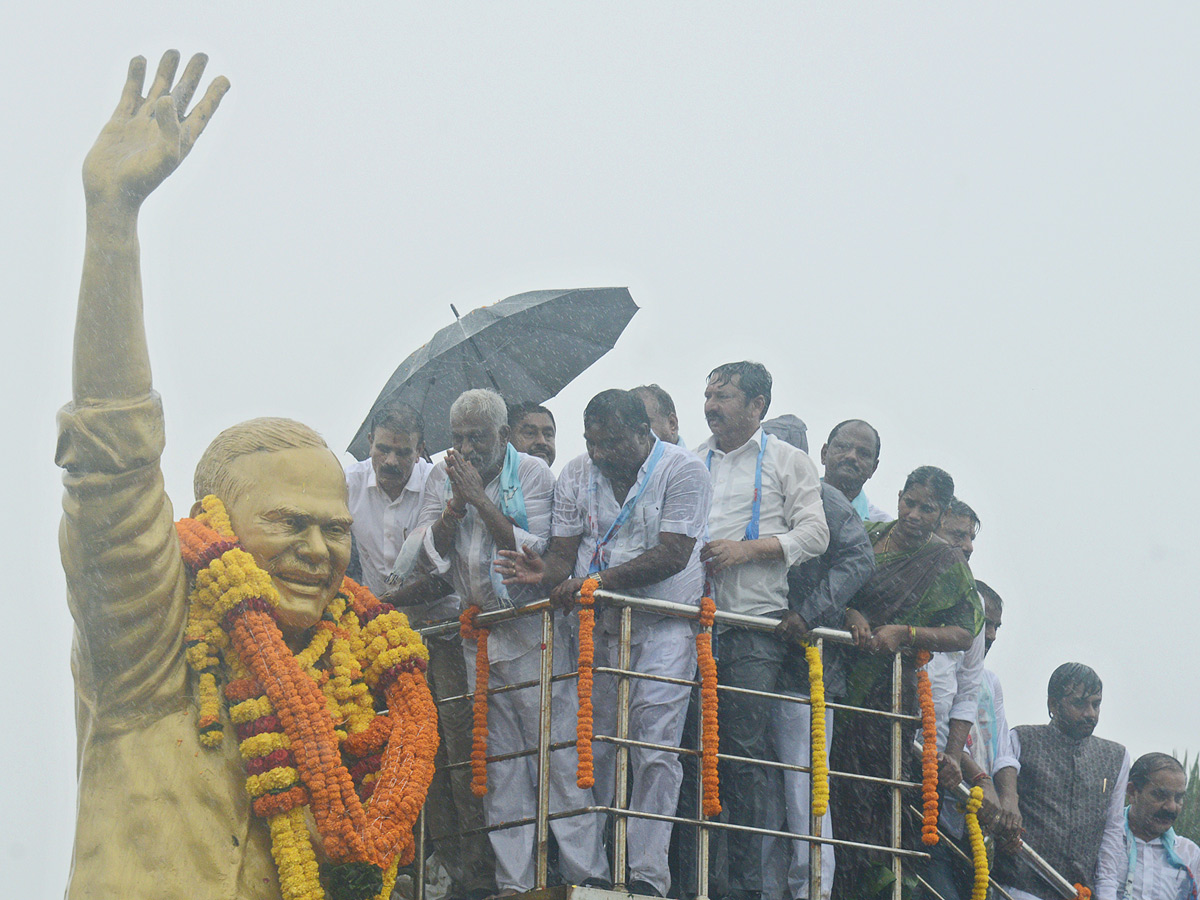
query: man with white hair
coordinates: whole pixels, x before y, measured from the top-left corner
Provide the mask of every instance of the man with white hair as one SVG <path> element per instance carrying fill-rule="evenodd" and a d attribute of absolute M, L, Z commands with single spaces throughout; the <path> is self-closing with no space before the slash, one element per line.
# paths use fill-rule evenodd
<path fill-rule="evenodd" d="M 457 399 L 449 411 L 453 447 L 429 475 L 415 539 L 422 542 L 423 552 L 434 571 L 447 577 L 464 605 L 490 610 L 523 606 L 539 598 L 537 589 L 525 586 L 506 587 L 493 567 L 499 550 L 542 552 L 549 541 L 555 480 L 544 461 L 517 451 L 508 441 L 507 409 L 501 395 L 489 390 L 469 390 Z M 541 617 L 526 616 L 491 627 L 487 642 L 491 688 L 537 680 L 540 672 Z M 491 695 L 488 705 L 488 755 L 493 756 L 533 751 L 537 745 L 540 706 L 538 689 L 533 687 Z M 598 815 L 592 814 L 551 820 L 559 846 L 561 872 L 570 883 L 610 884 Z M 489 790 L 483 801 L 489 826 L 536 815 L 536 767 L 527 755 L 488 764 Z M 533 824 L 491 831 L 498 890 L 505 895 L 535 888 Z M 593 805 L 592 792 L 576 786 L 577 756 L 573 746 L 551 754 L 550 807 L 553 812 Z M 577 709 L 572 685 L 562 681 L 553 688 L 553 741 L 573 742 Z M 464 640 L 464 653 L 473 690 L 476 643 Z M 558 645 L 555 651 L 555 673 L 570 668 Z"/>

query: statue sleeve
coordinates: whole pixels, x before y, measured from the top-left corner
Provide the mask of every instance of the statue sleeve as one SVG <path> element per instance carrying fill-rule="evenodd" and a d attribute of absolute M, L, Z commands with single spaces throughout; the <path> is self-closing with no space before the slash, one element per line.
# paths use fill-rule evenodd
<path fill-rule="evenodd" d="M 68 587 L 68 601 L 76 628 L 72 659 L 78 702 L 89 708 L 96 721 L 115 724 L 123 718 L 141 719 L 184 702 L 185 667 L 182 646 L 186 614 L 186 578 L 159 461 L 165 441 L 161 403 L 157 393 L 144 398 L 65 407 L 59 412 L 56 461 L 64 470 L 64 514 L 60 530 L 60 549 Z"/>

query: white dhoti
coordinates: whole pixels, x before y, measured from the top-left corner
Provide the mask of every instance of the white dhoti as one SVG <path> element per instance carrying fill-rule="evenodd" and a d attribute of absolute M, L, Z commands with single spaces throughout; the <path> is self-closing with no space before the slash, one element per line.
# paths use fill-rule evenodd
<path fill-rule="evenodd" d="M 551 752 L 549 805 L 551 813 L 594 805 L 593 792 L 576 786 L 577 756 L 574 746 L 577 717 L 577 697 L 575 680 L 555 683 L 552 688 L 551 736 L 552 742 L 572 741 L 572 747 Z M 488 756 L 493 756 L 534 749 L 538 747 L 540 689 L 537 685 L 488 697 Z M 560 872 L 569 883 L 578 884 L 589 878 L 609 880 L 609 864 L 603 847 L 602 818 L 597 812 L 550 821 L 559 849 Z M 536 816 L 537 758 L 533 755 L 488 764 L 488 791 L 482 800 L 488 825 Z M 528 824 L 488 833 L 496 860 L 496 883 L 498 890 L 529 891 L 535 887 L 536 874 L 534 852 L 535 824 Z M 490 688 L 539 679 L 541 653 L 537 647 L 512 660 L 493 661 L 490 665 Z M 463 642 L 471 691 L 475 683 L 475 645 Z M 554 674 L 570 671 L 565 647 L 554 654 Z"/>
<path fill-rule="evenodd" d="M 775 837 L 764 837 L 762 845 L 762 900 L 795 900 L 809 897 L 810 845 L 806 842 Z M 810 835 L 811 795 L 811 777 L 806 773 L 769 769 L 770 787 L 767 793 L 767 819 L 763 827 Z M 778 761 L 791 765 L 810 766 L 811 708 L 806 704 L 776 700 L 776 708 L 769 727 L 772 744 Z M 821 895 L 824 900 L 829 898 L 835 871 L 834 848 L 824 844 L 821 855 Z M 834 710 L 826 708 L 826 751 L 828 755 L 833 733 Z M 828 811 L 821 821 L 821 837 L 832 837 L 831 817 Z"/>
<path fill-rule="evenodd" d="M 636 679 L 630 679 L 629 739 L 673 747 L 680 745 L 691 687 Z M 667 619 L 649 623 L 631 646 L 629 669 L 642 673 L 686 680 L 694 680 L 697 666 L 694 628 L 689 620 Z M 682 779 L 682 766 L 677 752 L 630 748 L 630 809 L 661 815 L 676 815 Z M 673 823 L 630 817 L 627 829 L 629 881 L 645 880 L 665 896 L 672 884 L 667 861 Z M 616 735 L 618 677 L 597 673 L 593 686 L 594 734 Z M 598 740 L 594 743 L 595 797 L 604 805 L 615 805 L 616 746 Z M 597 631 L 595 637 L 595 665 L 616 667 L 618 662 L 618 635 Z"/>

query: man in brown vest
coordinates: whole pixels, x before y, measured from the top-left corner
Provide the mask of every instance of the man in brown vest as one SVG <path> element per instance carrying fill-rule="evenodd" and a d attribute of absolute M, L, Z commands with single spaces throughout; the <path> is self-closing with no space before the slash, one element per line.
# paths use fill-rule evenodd
<path fill-rule="evenodd" d="M 1079 663 L 1064 663 L 1052 673 L 1048 686 L 1048 707 L 1051 720 L 1049 725 L 1015 727 L 1012 731 L 1013 750 L 1020 763 L 1018 779 L 1019 804 L 1026 839 L 1067 881 L 1096 888 L 1097 863 L 1104 845 L 1120 852 L 1124 840 L 1123 811 L 1131 757 L 1122 745 L 1093 736 L 1102 699 L 1102 682 L 1093 669 Z M 1020 858 L 1002 853 L 994 878 L 1017 900 L 1054 900 L 1059 894 Z M 1095 900 L 1115 900 L 1115 894 L 1098 891 Z"/>

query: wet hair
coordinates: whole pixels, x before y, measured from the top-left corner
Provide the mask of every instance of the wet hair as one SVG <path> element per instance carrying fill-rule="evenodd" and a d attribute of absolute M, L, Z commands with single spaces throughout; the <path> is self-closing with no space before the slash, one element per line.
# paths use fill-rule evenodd
<path fill-rule="evenodd" d="M 971 507 L 957 497 L 953 497 L 946 511 L 947 514 L 967 518 L 972 524 L 972 538 L 978 535 L 981 528 L 981 521 L 979 517 Z"/>
<path fill-rule="evenodd" d="M 1102 681 L 1093 669 L 1081 663 L 1072 662 L 1063 664 L 1054 670 L 1048 682 L 1047 695 L 1049 700 L 1060 700 L 1075 692 L 1085 697 L 1102 691 Z"/>
<path fill-rule="evenodd" d="M 619 425 L 635 431 L 650 430 L 650 422 L 645 406 L 640 396 L 636 392 L 617 389 L 608 389 L 594 396 L 586 406 L 583 417 L 585 429 L 592 425 Z"/>
<path fill-rule="evenodd" d="M 832 443 L 841 429 L 850 425 L 862 425 L 869 429 L 875 437 L 876 448 L 875 453 L 875 460 L 878 461 L 881 450 L 881 440 L 878 431 L 869 423 L 864 420 L 858 419 L 849 419 L 841 422 L 834 426 L 827 439 L 826 443 Z"/>
<path fill-rule="evenodd" d="M 765 401 L 762 413 L 764 417 L 771 401 L 773 380 L 768 370 L 760 363 L 749 361 L 741 361 L 720 365 L 709 373 L 707 382 L 715 381 L 719 384 L 731 383 L 734 377 L 738 378 L 737 386 L 746 396 L 748 402 L 759 396 L 763 396 Z"/>
<path fill-rule="evenodd" d="M 991 587 L 983 581 L 976 579 L 975 584 L 978 592 L 985 602 L 992 601 L 1002 613 L 1004 604 L 1002 599 L 998 593 Z"/>
<path fill-rule="evenodd" d="M 274 417 L 261 417 L 242 422 L 224 430 L 215 437 L 201 456 L 194 473 L 194 491 L 196 501 L 212 493 L 226 503 L 249 486 L 230 470 L 231 464 L 240 457 L 262 452 L 275 452 L 296 449 L 312 448 L 330 449 L 321 435 L 308 426 L 291 419 Z"/>
<path fill-rule="evenodd" d="M 666 417 L 672 414 L 676 414 L 676 407 L 670 394 L 655 382 L 633 388 L 633 392 L 639 395 L 647 394 L 653 397 L 662 416 Z"/>
<path fill-rule="evenodd" d="M 449 417 L 451 421 L 466 416 L 478 416 L 488 419 L 496 429 L 506 427 L 508 418 L 506 403 L 496 391 L 485 389 L 472 389 L 462 393 L 452 404 Z"/>
<path fill-rule="evenodd" d="M 541 414 L 547 415 L 556 430 L 556 421 L 551 411 L 547 408 L 532 401 L 527 401 L 508 405 L 508 425 L 513 429 L 526 417 L 530 415 Z"/>
<path fill-rule="evenodd" d="M 1128 788 L 1140 790 L 1148 784 L 1150 777 L 1160 771 L 1174 769 L 1184 774 L 1186 779 L 1186 771 L 1180 761 L 1173 756 L 1159 752 L 1150 752 L 1139 757 L 1131 766 L 1128 777 Z"/>
<path fill-rule="evenodd" d="M 942 469 L 932 466 L 921 466 L 911 472 L 905 482 L 902 493 L 915 486 L 923 486 L 929 488 L 940 508 L 945 512 L 954 498 L 954 483 L 952 477 Z"/>
<path fill-rule="evenodd" d="M 370 426 L 371 435 L 380 427 L 401 434 L 416 434 L 419 442 L 423 437 L 424 426 L 422 417 L 416 409 L 407 403 L 396 401 L 389 401 L 374 412 L 371 417 Z"/>

